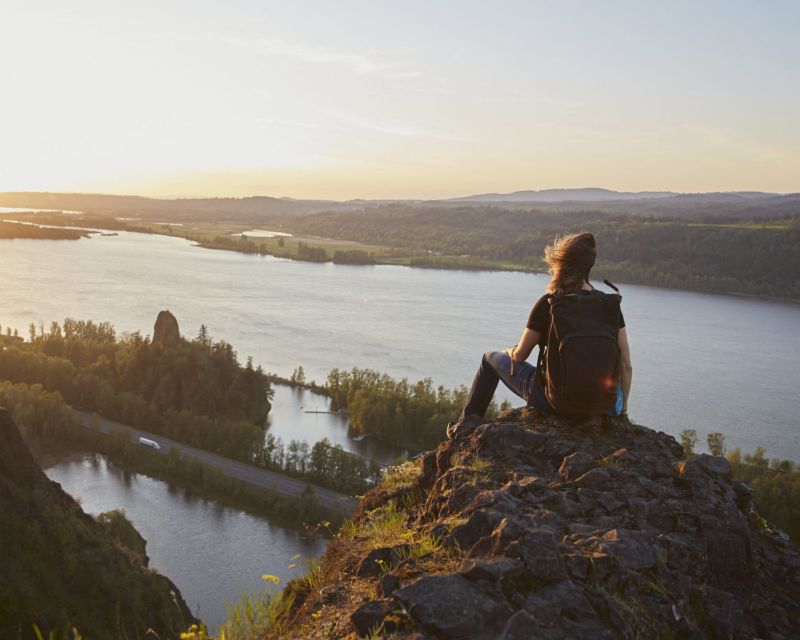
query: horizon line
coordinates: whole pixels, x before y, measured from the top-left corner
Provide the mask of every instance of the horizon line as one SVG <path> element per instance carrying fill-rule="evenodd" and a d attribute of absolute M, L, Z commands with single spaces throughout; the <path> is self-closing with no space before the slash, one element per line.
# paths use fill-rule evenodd
<path fill-rule="evenodd" d="M 623 195 L 654 194 L 664 194 L 664 198 L 671 196 L 754 193 L 777 196 L 783 196 L 800 194 L 800 190 L 783 192 L 754 189 L 745 189 L 702 191 L 677 191 L 661 189 L 648 189 L 633 191 L 620 191 L 606 187 L 591 186 L 589 187 L 572 187 L 526 188 L 509 191 L 489 191 L 452 196 L 446 196 L 435 198 L 411 197 L 382 197 L 378 198 L 358 197 L 343 199 L 316 197 L 279 196 L 256 193 L 245 195 L 215 195 L 211 196 L 193 195 L 143 195 L 135 193 L 102 192 L 98 191 L 40 191 L 32 190 L 10 191 L 0 191 L 0 196 L 15 194 L 92 196 L 131 197 L 153 200 L 211 200 L 218 199 L 241 200 L 253 198 L 269 198 L 277 200 L 314 201 L 326 201 L 340 203 L 356 201 L 406 201 L 429 202 L 456 200 L 481 196 L 508 196 L 526 192 L 537 193 L 560 191 L 583 191 L 596 190 Z"/>

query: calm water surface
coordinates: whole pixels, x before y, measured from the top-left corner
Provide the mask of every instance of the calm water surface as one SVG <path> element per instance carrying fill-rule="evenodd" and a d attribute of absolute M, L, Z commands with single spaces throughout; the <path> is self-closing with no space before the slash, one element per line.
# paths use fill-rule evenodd
<path fill-rule="evenodd" d="M 382 464 L 387 465 L 406 455 L 405 450 L 375 441 L 369 437 L 358 442 L 347 436 L 348 419 L 342 415 L 325 412 L 330 410 L 330 399 L 303 389 L 295 389 L 281 385 L 274 385 L 273 407 L 268 418 L 268 431 L 281 439 L 285 446 L 293 439 L 313 443 L 327 437 L 333 445 L 341 445 L 345 450 L 367 458 L 373 459 Z"/>
<path fill-rule="evenodd" d="M 320 556 L 325 547 L 323 541 L 305 542 L 296 531 L 273 525 L 261 518 L 186 494 L 183 490 L 171 488 L 165 483 L 141 475 L 124 472 L 99 457 L 63 462 L 47 470 L 47 475 L 82 503 L 83 510 L 93 515 L 109 510 L 121 508 L 146 540 L 150 566 L 175 582 L 192 611 L 215 630 L 226 620 L 226 602 L 235 603 L 245 589 L 262 591 L 265 585 L 260 576 L 266 573 L 280 576 L 282 584 L 307 568 L 307 558 Z"/>

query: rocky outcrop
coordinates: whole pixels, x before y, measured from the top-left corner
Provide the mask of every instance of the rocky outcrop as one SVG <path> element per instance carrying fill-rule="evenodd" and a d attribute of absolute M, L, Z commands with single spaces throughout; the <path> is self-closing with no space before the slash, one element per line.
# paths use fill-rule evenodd
<path fill-rule="evenodd" d="M 34 638 L 34 623 L 46 638 L 51 631 L 59 637 L 69 628 L 76 627 L 84 639 L 153 637 L 151 629 L 161 637 L 175 637 L 194 620 L 175 585 L 166 578 L 144 567 L 139 556 L 115 540 L 102 524 L 83 512 L 79 504 L 61 489 L 60 485 L 48 479 L 31 456 L 9 414 L 0 408 L 0 571 L 0 638 Z"/>
<path fill-rule="evenodd" d="M 176 318 L 169 310 L 161 310 L 158 315 L 154 327 L 152 342 L 153 345 L 158 345 L 165 346 L 177 343 L 180 339 L 180 335 L 179 326 Z"/>
<path fill-rule="evenodd" d="M 331 584 L 314 593 L 295 586 L 294 627 L 327 637 L 363 636 L 376 629 L 404 638 L 569 639 L 656 638 L 773 639 L 797 637 L 800 626 L 800 555 L 784 535 L 767 528 L 754 510 L 749 487 L 731 478 L 731 468 L 724 458 L 701 455 L 686 461 L 681 446 L 669 435 L 616 419 L 571 420 L 516 409 L 462 438 L 444 443 L 421 459 L 418 478 L 412 483 L 387 483 L 366 496 L 350 540 L 335 541 L 323 560 L 321 574 L 331 576 Z M 390 503 L 403 506 L 408 550 L 392 544 L 375 551 L 377 516 Z M 366 571 L 368 553 L 380 567 L 378 572 Z M 329 625 L 305 625 L 311 615 Z"/>

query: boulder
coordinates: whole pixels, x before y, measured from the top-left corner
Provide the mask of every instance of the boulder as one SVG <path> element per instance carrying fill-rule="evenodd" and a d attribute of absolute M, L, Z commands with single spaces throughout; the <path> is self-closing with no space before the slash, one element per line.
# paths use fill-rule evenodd
<path fill-rule="evenodd" d="M 370 600 L 363 604 L 351 614 L 350 619 L 353 626 L 359 636 L 365 636 L 380 628 L 390 609 L 387 601 L 381 600 Z"/>
<path fill-rule="evenodd" d="M 490 637 L 501 630 L 513 612 L 503 597 L 477 585 L 459 574 L 445 574 L 423 577 L 395 592 L 394 597 L 404 605 L 410 616 L 419 622 L 423 628 L 443 638 L 477 638 Z"/>

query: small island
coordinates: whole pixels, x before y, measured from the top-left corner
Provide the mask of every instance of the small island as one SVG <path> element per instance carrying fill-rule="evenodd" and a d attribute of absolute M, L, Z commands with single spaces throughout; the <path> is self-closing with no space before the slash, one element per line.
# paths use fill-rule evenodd
<path fill-rule="evenodd" d="M 33 239 L 56 240 L 77 240 L 85 237 L 89 237 L 90 231 L 82 229 L 58 228 L 44 227 L 33 224 L 21 222 L 16 222 L 4 220 L 0 222 L 0 239 Z"/>

